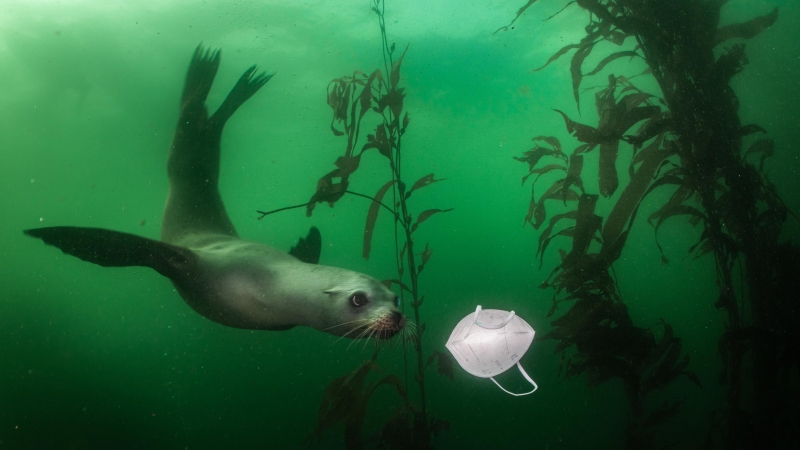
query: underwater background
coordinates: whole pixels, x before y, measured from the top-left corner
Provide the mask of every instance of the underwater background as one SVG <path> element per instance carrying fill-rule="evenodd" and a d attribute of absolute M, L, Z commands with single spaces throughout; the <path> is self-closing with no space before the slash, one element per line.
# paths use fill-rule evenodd
<path fill-rule="evenodd" d="M 162 449 L 345 448 L 341 424 L 310 443 L 325 387 L 372 357 L 374 343 L 344 340 L 305 327 L 275 333 L 227 328 L 205 319 L 185 305 L 169 281 L 147 268 L 105 268 L 85 263 L 23 235 L 22 229 L 62 225 L 108 228 L 157 239 L 167 190 L 165 162 L 177 118 L 179 98 L 192 51 L 200 43 L 222 50 L 222 63 L 208 102 L 215 109 L 244 70 L 254 64 L 276 76 L 229 121 L 223 138 L 220 188 L 228 213 L 241 236 L 287 250 L 314 225 L 322 231 L 322 263 L 364 272 L 380 279 L 396 278 L 393 229 L 388 214 L 378 217 L 369 261 L 360 256 L 369 200 L 347 195 L 332 208 L 319 204 L 310 218 L 299 208 L 259 218 L 256 212 L 307 202 L 321 176 L 330 171 L 344 144 L 330 131 L 331 115 L 325 92 L 331 79 L 384 67 L 378 23 L 369 0 L 195 1 L 1 0 L 0 7 L 0 413 L 0 449 Z M 432 442 L 439 449 L 537 448 L 622 448 L 629 410 L 618 380 L 588 388 L 583 376 L 564 380 L 554 342 L 539 340 L 550 328 L 551 290 L 538 289 L 559 259 L 556 251 L 546 253 L 541 270 L 535 254 L 540 232 L 523 223 L 530 199 L 530 185 L 519 186 L 526 167 L 512 159 L 529 148 L 534 135 L 552 135 L 574 147 L 556 107 L 576 120 L 597 121 L 589 92 L 579 116 L 570 87 L 569 56 L 533 73 L 561 48 L 584 37 L 587 12 L 574 6 L 551 18 L 568 2 L 540 0 L 504 32 L 494 33 L 513 19 L 524 0 L 387 0 L 385 12 L 388 40 L 405 49 L 401 81 L 411 122 L 403 138 L 404 170 L 411 181 L 430 173 L 447 180 L 413 194 L 416 209 L 454 208 L 429 219 L 415 235 L 417 248 L 429 243 L 433 253 L 420 278 L 424 348 L 442 352 L 454 325 L 478 306 L 515 311 L 538 332 L 522 364 L 540 387 L 534 395 L 517 398 L 504 394 L 488 380 L 473 377 L 455 366 L 453 381 L 427 369 L 427 409 L 451 425 Z M 713 257 L 686 256 L 702 231 L 679 218 L 659 229 L 659 240 L 670 263 L 664 265 L 646 218 L 658 208 L 656 197 L 644 201 L 615 270 L 627 310 L 638 326 L 649 327 L 664 319 L 681 339 L 702 388 L 682 378 L 653 394 L 656 403 L 683 399 L 679 414 L 659 427 L 659 448 L 700 448 L 710 430 L 713 412 L 724 406 L 726 388 L 717 383 L 721 366 L 717 345 L 723 329 L 722 313 L 713 306 L 717 293 Z M 741 123 L 759 123 L 775 141 L 776 154 L 765 162 L 765 170 L 789 209 L 800 212 L 800 24 L 799 1 L 731 0 L 723 9 L 722 23 L 735 23 L 780 8 L 777 23 L 747 42 L 748 66 L 730 82 L 739 97 Z M 349 189 L 370 195 L 391 178 L 382 155 L 366 154 Z M 396 394 L 381 389 L 369 403 L 364 435 L 375 434 L 399 404 Z M 377 363 L 383 373 L 403 374 L 403 348 L 397 345 L 381 350 Z M 619 61 L 583 85 L 603 85 L 607 73 L 639 74 L 646 65 Z M 511 370 L 499 379 L 512 390 L 526 389 L 520 375 Z M 797 221 L 788 220 L 783 237 L 797 236 Z M 626 167 L 631 156 L 621 149 L 619 167 Z"/>

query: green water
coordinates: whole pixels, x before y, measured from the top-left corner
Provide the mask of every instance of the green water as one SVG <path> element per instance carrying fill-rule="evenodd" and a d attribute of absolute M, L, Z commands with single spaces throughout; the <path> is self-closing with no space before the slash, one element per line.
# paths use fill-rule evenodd
<path fill-rule="evenodd" d="M 165 166 L 186 68 L 197 43 L 222 48 L 222 64 L 208 103 L 216 108 L 243 71 L 252 64 L 277 75 L 229 121 L 224 136 L 220 190 L 230 216 L 241 236 L 287 250 L 313 224 L 323 233 L 322 263 L 364 272 L 380 279 L 395 278 L 393 230 L 386 215 L 379 217 L 370 261 L 360 258 L 367 201 L 352 195 L 331 208 L 321 204 L 308 219 L 300 208 L 257 220 L 256 209 L 274 209 L 307 201 L 321 176 L 331 170 L 345 143 L 331 133 L 326 87 L 332 78 L 383 67 L 377 20 L 367 0 L 174 1 L 2 0 L 0 11 L 0 449 L 206 449 L 299 448 L 315 427 L 320 400 L 328 382 L 354 369 L 372 354 L 373 344 L 347 341 L 305 327 L 277 333 L 225 328 L 198 315 L 183 302 L 167 279 L 146 268 L 107 269 L 88 264 L 22 235 L 22 229 L 61 225 L 103 227 L 157 239 L 167 190 Z M 453 326 L 478 305 L 516 311 L 542 335 L 549 330 L 550 291 L 537 289 L 558 260 L 557 251 L 548 252 L 541 271 L 534 256 L 539 232 L 522 226 L 531 191 L 519 183 L 527 168 L 511 159 L 531 147 L 533 135 L 555 135 L 574 149 L 555 107 L 577 118 L 566 56 L 539 73 L 530 72 L 560 48 L 583 37 L 587 14 L 574 6 L 548 22 L 543 21 L 567 2 L 541 0 L 506 33 L 492 33 L 509 22 L 524 1 L 389 1 L 385 11 L 390 42 L 410 46 L 402 67 L 406 109 L 412 120 L 403 141 L 403 171 L 412 180 L 432 172 L 445 180 L 413 195 L 412 209 L 455 208 L 426 222 L 415 235 L 418 248 L 429 242 L 434 254 L 421 277 L 425 349 L 442 351 Z M 617 380 L 589 389 L 583 377 L 563 381 L 552 341 L 535 341 L 522 363 L 540 387 L 533 396 L 514 398 L 456 368 L 454 381 L 427 371 L 428 411 L 452 424 L 434 443 L 440 449 L 534 448 L 538 449 L 621 448 L 629 408 Z M 724 317 L 713 306 L 717 294 L 712 258 L 684 257 L 701 233 L 679 218 L 659 231 L 670 264 L 663 266 L 646 217 L 659 206 L 655 198 L 644 203 L 615 273 L 634 322 L 646 328 L 662 318 L 673 325 L 704 388 L 679 379 L 649 401 L 686 398 L 679 415 L 659 428 L 664 445 L 679 442 L 678 448 L 699 448 L 708 432 L 712 411 L 723 407 L 726 388 L 716 383 L 721 365 L 716 348 Z M 766 169 L 789 207 L 799 212 L 800 68 L 799 3 L 788 0 L 737 0 L 724 7 L 723 23 L 736 22 L 780 8 L 779 22 L 746 45 L 750 64 L 732 83 L 740 98 L 742 123 L 760 123 L 777 143 Z M 373 152 L 350 181 L 352 190 L 372 194 L 391 177 L 382 156 Z M 387 389 L 371 401 L 366 431 L 373 434 L 400 403 Z M 382 351 L 378 363 L 384 372 L 403 374 L 402 349 Z M 326 432 L 314 448 L 344 448 L 341 426 Z M 501 378 L 518 391 L 525 387 L 514 373 Z M 596 120 L 588 93 L 582 121 Z M 605 83 L 600 76 L 584 80 L 585 87 Z M 620 62 L 611 71 L 639 73 Z M 798 232 L 797 225 L 786 222 L 787 237 Z M 411 399 L 418 401 L 412 380 Z"/>

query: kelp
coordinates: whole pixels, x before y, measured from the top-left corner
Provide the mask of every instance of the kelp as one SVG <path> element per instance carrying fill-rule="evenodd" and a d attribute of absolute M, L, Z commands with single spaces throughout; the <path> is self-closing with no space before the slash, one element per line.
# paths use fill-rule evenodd
<path fill-rule="evenodd" d="M 324 431 L 341 423 L 345 425 L 345 446 L 349 449 L 364 449 L 362 434 L 363 425 L 369 400 L 377 388 L 383 385 L 392 386 L 401 398 L 406 397 L 405 388 L 401 380 L 395 375 L 386 375 L 378 381 L 366 382 L 367 376 L 374 371 L 379 371 L 375 362 L 378 355 L 376 351 L 372 358 L 348 374 L 335 379 L 328 385 L 324 393 L 318 413 L 317 426 L 314 432 L 305 439 L 308 441 L 319 440 Z"/>
<path fill-rule="evenodd" d="M 312 215 L 316 203 L 327 202 L 331 207 L 347 193 L 350 177 L 359 169 L 361 157 L 373 149 L 387 160 L 390 177 L 371 199 L 364 228 L 362 256 L 368 260 L 372 251 L 373 233 L 382 208 L 391 212 L 395 233 L 395 254 L 398 278 L 383 281 L 387 287 L 398 286 L 402 307 L 410 306 L 414 312 L 413 331 L 401 338 L 415 349 L 416 369 L 414 377 L 419 393 L 419 405 L 411 400 L 408 387 L 393 374 L 376 383 L 362 388 L 364 378 L 371 368 L 376 368 L 373 360 L 350 374 L 332 381 L 323 398 L 316 432 L 317 436 L 338 422 L 345 422 L 345 446 L 349 449 L 361 449 L 369 442 L 378 448 L 427 450 L 431 448 L 431 439 L 449 428 L 449 422 L 431 416 L 427 409 L 425 386 L 425 370 L 436 359 L 438 373 L 453 379 L 452 361 L 449 354 L 434 351 L 425 362 L 421 338 L 427 326 L 421 322 L 420 310 L 425 298 L 420 294 L 419 277 L 434 253 L 427 242 L 421 253 L 415 253 L 415 234 L 421 225 L 433 217 L 453 210 L 434 208 L 424 209 L 415 215 L 410 212 L 409 200 L 412 194 L 445 179 L 436 179 L 433 173 L 421 176 L 408 188 L 404 178 L 402 159 L 403 152 L 402 139 L 411 121 L 404 109 L 405 89 L 400 87 L 402 63 L 409 46 L 394 60 L 395 45 L 388 46 L 384 16 L 384 4 L 379 0 L 373 0 L 373 12 L 377 13 L 381 34 L 385 69 L 377 69 L 368 75 L 357 70 L 352 76 L 337 78 L 329 84 L 327 98 L 333 113 L 331 129 L 335 135 L 348 137 L 343 154 L 335 162 L 336 168 L 319 179 L 316 190 L 307 204 L 307 214 Z M 394 385 L 403 402 L 383 426 L 380 434 L 366 441 L 361 438 L 361 430 L 371 392 L 382 384 Z M 366 134 L 366 141 L 358 148 L 362 135 L 362 120 L 368 117 L 378 122 L 373 131 Z M 404 352 L 405 373 L 410 369 Z M 383 202 L 391 192 L 392 202 Z"/>
<path fill-rule="evenodd" d="M 720 352 L 724 365 L 723 381 L 729 385 L 723 424 L 716 423 L 725 448 L 772 448 L 797 442 L 793 425 L 784 419 L 797 413 L 796 403 L 776 397 L 778 376 L 800 362 L 797 343 L 800 318 L 785 308 L 796 300 L 797 259 L 778 255 L 800 255 L 796 245 L 778 242 L 783 221 L 791 214 L 763 173 L 765 160 L 775 152 L 774 140 L 758 139 L 743 152 L 743 138 L 766 130 L 756 124 L 742 125 L 738 117 L 738 99 L 728 83 L 748 62 L 742 42 L 720 49 L 714 48 L 733 40 L 751 39 L 770 27 L 779 18 L 777 9 L 741 23 L 719 27 L 720 11 L 726 0 L 577 0 L 577 4 L 591 14 L 584 38 L 557 51 L 542 67 L 575 49 L 570 66 L 575 103 L 580 106 L 578 94 L 583 77 L 599 73 L 611 62 L 627 57 L 644 59 L 649 68 L 636 76 L 647 74 L 657 82 L 663 97 L 642 92 L 622 76 L 614 82 L 625 86 L 619 96 L 635 91 L 623 101 L 613 93 L 611 81 L 596 97 L 600 122 L 596 128 L 576 122 L 560 111 L 570 133 L 583 143 L 572 155 L 600 148 L 600 195 L 611 195 L 618 181 L 612 169 L 622 139 L 634 147 L 629 171 L 634 189 L 625 189 L 600 230 L 597 215 L 558 214 L 540 237 L 538 251 L 542 253 L 556 235 L 574 239 L 572 252 L 560 251 L 563 260 L 543 285 L 567 296 L 553 301 L 553 311 L 564 301 L 575 301 L 576 315 L 558 323 L 554 331 L 562 351 L 576 343 L 583 332 L 601 336 L 609 330 L 592 330 L 589 324 L 612 323 L 613 283 L 604 271 L 619 256 L 641 200 L 654 190 L 670 187 L 673 193 L 648 219 L 655 232 L 670 218 L 684 215 L 692 225 L 703 224 L 701 237 L 688 251 L 697 257 L 713 252 L 720 293 L 714 304 L 727 313 L 726 332 L 720 340 Z M 601 383 L 615 377 L 622 378 L 633 406 L 636 383 L 622 362 L 581 352 L 568 363 L 567 376 L 585 372 L 590 383 Z M 658 351 L 663 360 L 646 379 L 638 379 L 645 391 L 665 386 L 679 374 L 698 381 L 683 370 L 688 360 L 680 358 L 680 344 L 664 323 L 663 349 Z M 629 425 L 627 448 L 651 448 L 654 444 L 652 427 L 677 414 L 679 402 L 670 402 Z M 581 67 L 590 54 L 596 53 L 604 40 L 620 46 L 629 36 L 636 39 L 636 48 L 606 54 L 592 71 L 584 73 Z M 753 360 L 752 413 L 742 408 L 742 360 L 749 350 Z M 748 288 L 736 289 L 731 271 L 738 262 Z M 541 225 L 547 213 L 532 203 L 528 216 Z M 587 242 L 599 242 L 599 253 L 583 251 Z M 554 225 L 574 220 L 577 226 L 554 231 Z M 783 387 L 797 384 L 797 373 L 783 380 Z M 625 127 L 644 121 L 635 134 L 627 134 Z M 518 11 L 515 21 L 533 4 L 534 0 Z M 743 318 L 745 304 L 751 308 L 748 321 Z M 590 269 L 582 279 L 572 273 Z M 644 339 L 627 337 L 647 348 Z M 664 263 L 669 262 L 656 238 Z M 529 169 L 529 175 L 538 170 L 534 163 Z M 626 118 L 622 113 L 640 109 Z M 706 446 L 714 445 L 712 432 Z M 595 302 L 593 309 L 580 302 Z M 784 266 L 794 268 L 791 276 Z"/>

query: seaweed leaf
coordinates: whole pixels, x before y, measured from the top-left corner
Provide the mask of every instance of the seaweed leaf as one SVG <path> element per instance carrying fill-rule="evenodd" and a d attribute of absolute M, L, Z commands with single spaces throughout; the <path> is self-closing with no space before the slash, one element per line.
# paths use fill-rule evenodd
<path fill-rule="evenodd" d="M 568 191 L 573 184 L 579 188 L 581 192 L 585 192 L 581 175 L 583 164 L 583 155 L 574 153 L 570 155 L 569 166 L 563 188 Z"/>
<path fill-rule="evenodd" d="M 378 69 L 370 75 L 360 95 L 360 104 L 361 108 L 359 116 L 359 120 L 363 118 L 367 111 L 370 110 L 372 98 L 372 84 L 376 77 L 381 71 Z"/>
<path fill-rule="evenodd" d="M 579 141 L 589 144 L 599 144 L 604 140 L 604 136 L 596 129 L 590 126 L 578 123 L 572 120 L 562 111 L 555 109 L 553 110 L 562 115 L 569 133 L 574 135 Z"/>
<path fill-rule="evenodd" d="M 573 49 L 580 48 L 583 46 L 583 42 L 575 44 L 570 44 L 563 47 L 550 57 L 547 62 L 543 65 L 535 69 L 530 70 L 530 72 L 535 72 L 539 71 L 543 69 L 556 60 L 568 52 Z"/>
<path fill-rule="evenodd" d="M 584 255 L 588 249 L 591 242 L 594 237 L 596 232 L 600 227 L 602 222 L 602 218 L 594 214 L 598 196 L 589 194 L 583 194 L 580 198 L 578 205 L 576 217 L 576 228 L 575 235 L 573 239 L 573 247 L 568 257 L 574 258 L 579 255 Z"/>
<path fill-rule="evenodd" d="M 674 216 L 683 215 L 688 215 L 696 217 L 702 220 L 706 220 L 706 216 L 696 208 L 687 205 L 679 204 L 667 208 L 663 208 L 658 211 L 659 214 L 657 223 L 654 225 L 656 234 L 659 227 L 668 219 Z M 694 250 L 693 246 L 690 251 Z"/>
<path fill-rule="evenodd" d="M 589 76 L 597 74 L 601 70 L 608 64 L 613 61 L 620 58 L 627 57 L 634 57 L 641 56 L 635 51 L 619 51 L 611 54 L 599 62 L 595 69 L 583 75 L 585 76 Z"/>
<path fill-rule="evenodd" d="M 631 160 L 628 171 L 630 176 L 633 177 L 634 173 L 634 167 L 639 163 L 645 159 L 649 154 L 658 150 L 659 149 L 664 138 L 664 134 L 661 134 L 650 144 L 642 150 L 636 153 Z"/>
<path fill-rule="evenodd" d="M 378 100 L 377 110 L 382 114 L 386 107 L 388 106 L 395 117 L 398 118 L 403 108 L 403 100 L 405 96 L 403 92 L 405 88 L 393 88 Z"/>
<path fill-rule="evenodd" d="M 650 98 L 654 97 L 654 95 L 648 93 L 640 92 L 639 93 L 628 95 L 622 98 L 620 102 L 624 102 L 628 111 L 633 109 Z"/>
<path fill-rule="evenodd" d="M 532 173 L 536 165 L 543 156 L 554 156 L 566 160 L 566 156 L 558 149 L 554 149 L 538 146 L 525 152 L 522 157 L 513 157 L 516 161 L 524 162 L 529 165 L 529 171 Z"/>
<path fill-rule="evenodd" d="M 450 355 L 442 352 L 437 351 L 433 351 L 431 355 L 428 359 L 425 365 L 426 369 L 435 359 L 438 363 L 437 368 L 438 373 L 450 379 L 451 381 L 454 380 L 453 361 Z"/>
<path fill-rule="evenodd" d="M 375 225 L 381 205 L 381 201 L 389 188 L 395 184 L 396 180 L 391 180 L 383 185 L 378 191 L 372 201 L 369 208 L 366 221 L 364 233 L 363 246 L 362 255 L 364 259 L 369 259 L 371 248 L 371 242 Z"/>
<path fill-rule="evenodd" d="M 399 377 L 393 374 L 391 374 L 386 376 L 372 386 L 371 389 L 370 394 L 381 385 L 388 385 L 394 387 L 398 394 L 399 395 L 404 398 L 406 395 L 406 391 L 402 381 Z"/>
<path fill-rule="evenodd" d="M 404 115 L 401 128 L 400 131 L 400 135 L 404 134 L 407 127 L 410 122 L 409 115 L 407 111 Z"/>
<path fill-rule="evenodd" d="M 658 210 L 650 215 L 647 222 L 656 229 L 653 220 L 660 218 L 667 210 L 677 207 L 685 200 L 689 198 L 692 193 L 692 190 L 684 184 L 680 184 L 677 190 L 672 195 L 668 201 Z M 661 254 L 662 264 L 665 264 L 669 262 L 665 256 L 662 248 L 658 240 L 657 231 L 654 231 L 654 237 L 658 248 Z"/>
<path fill-rule="evenodd" d="M 560 199 L 564 201 L 579 201 L 579 194 L 570 189 L 563 189 L 564 179 L 555 181 L 539 199 L 538 201 L 535 201 L 533 190 L 528 213 L 523 223 L 530 223 L 535 229 L 539 228 L 546 218 L 546 210 L 544 205 L 544 201 L 550 199 Z"/>
<path fill-rule="evenodd" d="M 715 250 L 712 242 L 709 240 L 707 240 L 701 244 L 695 255 L 692 259 L 695 260 Z"/>
<path fill-rule="evenodd" d="M 434 214 L 448 212 L 453 210 L 453 207 L 448 209 L 432 209 L 426 210 L 420 213 L 415 223 L 412 225 L 411 230 L 412 233 L 417 229 L 419 225 L 425 221 Z"/>
<path fill-rule="evenodd" d="M 430 248 L 429 250 L 429 245 L 427 242 L 423 251 L 420 255 L 421 257 L 421 261 L 417 269 L 417 274 L 420 274 L 423 270 L 425 266 L 425 265 L 429 260 L 432 254 L 432 250 Z"/>
<path fill-rule="evenodd" d="M 767 133 L 767 131 L 763 128 L 756 124 L 749 124 L 751 125 L 742 126 L 740 129 L 740 136 L 744 137 L 745 136 L 756 133 L 756 132 Z"/>
<path fill-rule="evenodd" d="M 565 213 L 554 215 L 556 216 L 551 217 L 549 224 L 542 232 L 539 237 L 537 249 L 536 256 L 538 256 L 543 253 L 546 247 L 545 242 L 549 242 L 551 234 L 555 225 L 562 219 L 568 219 L 575 220 L 577 216 L 577 211 L 570 211 Z"/>
<path fill-rule="evenodd" d="M 328 86 L 328 97 L 327 102 L 334 112 L 331 123 L 331 129 L 335 135 L 340 136 L 345 134 L 334 127 L 335 122 L 347 122 L 347 112 L 350 99 L 350 94 L 352 89 L 351 84 L 346 78 L 340 78 L 331 81 Z"/>
<path fill-rule="evenodd" d="M 381 154 L 391 159 L 391 144 L 388 139 L 385 124 L 381 123 L 377 125 L 375 135 L 369 134 L 367 136 L 367 143 L 362 148 L 361 153 L 372 148 L 377 148 Z"/>
<path fill-rule="evenodd" d="M 335 163 L 337 169 L 331 172 L 331 176 L 335 178 L 346 178 L 356 171 L 358 169 L 360 162 L 360 155 L 358 156 L 344 156 L 338 157 Z"/>
<path fill-rule="evenodd" d="M 352 428 L 357 428 L 358 422 L 358 404 L 366 402 L 365 393 L 363 389 L 364 381 L 369 372 L 377 367 L 374 362 L 377 354 L 347 375 L 334 379 L 325 389 L 318 413 L 317 425 L 316 429 L 307 439 L 311 440 L 315 437 L 319 439 L 323 431 L 334 426 L 341 421 L 350 422 Z M 366 394 L 367 399 L 370 394 Z M 352 417 L 355 412 L 356 417 Z"/>
<path fill-rule="evenodd" d="M 433 172 L 419 179 L 414 183 L 409 191 L 405 194 L 405 198 L 408 199 L 413 191 L 437 182 L 447 180 L 443 179 L 435 180 Z"/>
<path fill-rule="evenodd" d="M 715 46 L 727 40 L 736 38 L 749 39 L 757 35 L 774 24 L 778 17 L 778 9 L 776 6 L 769 14 L 757 17 L 743 23 L 729 25 L 722 27 L 717 30 L 713 45 Z"/>
<path fill-rule="evenodd" d="M 614 30 L 605 35 L 604 39 L 620 47 L 624 42 L 625 39 L 632 35 L 619 30 Z"/>
<path fill-rule="evenodd" d="M 745 158 L 751 154 L 761 153 L 761 156 L 759 164 L 759 171 L 763 171 L 763 166 L 766 158 L 773 155 L 774 149 L 774 140 L 770 139 L 762 139 L 755 142 L 749 147 L 744 156 Z"/>
<path fill-rule="evenodd" d="M 400 289 L 402 289 L 410 293 L 412 292 L 410 288 L 404 283 L 401 280 L 397 279 L 391 279 L 389 280 L 384 280 L 383 282 L 385 286 L 387 282 L 388 283 L 390 287 L 392 284 L 396 284 L 402 288 Z"/>
<path fill-rule="evenodd" d="M 534 180 L 534 184 L 538 179 L 539 177 L 550 172 L 554 170 L 561 170 L 566 171 L 565 167 L 559 164 L 550 164 L 540 168 L 533 169 L 526 175 L 522 179 L 522 184 L 524 185 L 526 181 L 529 177 L 533 175 L 537 175 L 536 179 Z"/>
<path fill-rule="evenodd" d="M 578 111 L 580 111 L 580 103 L 579 90 L 582 78 L 581 68 L 584 60 L 591 52 L 596 42 L 596 41 L 588 43 L 580 47 L 573 56 L 570 65 L 570 69 L 572 80 L 573 93 L 576 103 Z"/>
<path fill-rule="evenodd" d="M 579 43 L 566 45 L 553 54 L 544 65 L 535 69 L 531 70 L 532 73 L 543 69 L 556 60 L 573 49 L 580 49 L 587 46 L 593 46 L 598 42 L 598 38 L 602 37 L 607 31 L 608 27 L 604 26 L 602 29 L 594 31 L 583 38 Z"/>
<path fill-rule="evenodd" d="M 328 202 L 331 207 L 345 194 L 348 186 L 348 181 L 346 177 L 342 178 L 339 182 L 333 182 L 333 175 L 339 168 L 321 177 L 318 181 L 317 188 L 307 205 L 306 210 L 306 215 L 310 217 L 317 203 Z"/>
<path fill-rule="evenodd" d="M 603 196 L 608 197 L 612 195 L 616 190 L 618 186 L 618 178 L 616 170 L 616 162 L 618 153 L 619 141 L 615 140 L 616 141 L 601 144 L 599 152 L 600 154 L 598 167 L 599 169 L 599 186 L 600 192 Z"/>
<path fill-rule="evenodd" d="M 409 42 L 398 60 L 393 62 L 390 77 L 390 91 L 396 90 L 396 87 L 399 81 L 401 64 L 402 64 L 405 55 L 409 47 L 410 43 Z"/>
<path fill-rule="evenodd" d="M 607 218 L 602 230 L 603 244 L 602 253 L 613 255 L 622 241 L 620 239 L 627 224 L 632 222 L 639 204 L 662 161 L 672 154 L 667 150 L 658 150 L 650 153 L 644 158 L 639 168 L 623 191 Z"/>
<path fill-rule="evenodd" d="M 451 423 L 448 421 L 436 418 L 431 418 L 429 430 L 433 435 L 435 437 L 440 433 L 444 431 L 449 431 Z"/>
<path fill-rule="evenodd" d="M 556 152 L 558 154 L 563 158 L 562 148 L 560 142 L 556 137 L 551 136 L 540 135 L 531 139 L 534 141 L 541 141 L 546 143 L 552 147 Z"/>
<path fill-rule="evenodd" d="M 541 269 L 543 262 L 544 252 L 551 241 L 555 238 L 560 236 L 567 237 L 572 237 L 574 240 L 576 227 L 569 227 L 564 229 L 563 229 L 552 235 L 547 237 L 541 245 L 540 265 L 539 268 Z"/>
<path fill-rule="evenodd" d="M 657 409 L 648 415 L 642 426 L 644 428 L 652 427 L 660 424 L 677 415 L 682 401 L 678 401 L 670 403 L 664 403 Z"/>
<path fill-rule="evenodd" d="M 664 139 L 666 132 L 671 131 L 674 125 L 674 121 L 669 113 L 662 112 L 658 118 L 659 114 L 655 114 L 652 118 L 643 124 L 637 131 L 635 135 L 627 135 L 623 138 L 634 146 L 634 150 L 635 152 L 647 141 L 654 137 L 659 136 L 659 139 Z"/>
<path fill-rule="evenodd" d="M 499 28 L 492 34 L 495 34 L 501 30 L 505 31 L 514 24 L 514 23 L 528 8 L 534 4 L 538 0 L 528 0 L 528 2 L 517 11 L 516 15 L 508 25 Z"/>

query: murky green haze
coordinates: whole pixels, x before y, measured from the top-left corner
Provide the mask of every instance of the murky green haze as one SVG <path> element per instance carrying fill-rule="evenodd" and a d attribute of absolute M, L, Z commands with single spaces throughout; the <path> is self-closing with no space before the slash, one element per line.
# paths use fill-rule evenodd
<path fill-rule="evenodd" d="M 330 208 L 320 204 L 309 219 L 300 208 L 257 220 L 256 209 L 273 209 L 308 201 L 319 177 L 330 171 L 346 142 L 332 135 L 325 88 L 332 78 L 382 67 L 378 23 L 368 0 L 198 1 L 3 0 L 0 4 L 0 390 L 0 449 L 208 449 L 299 448 L 314 429 L 321 396 L 328 383 L 371 357 L 373 344 L 343 340 L 305 327 L 283 332 L 255 332 L 224 327 L 199 316 L 182 301 L 169 281 L 148 268 L 101 269 L 22 235 L 23 228 L 63 225 L 102 227 L 158 239 L 167 186 L 165 165 L 187 64 L 198 42 L 222 49 L 222 63 L 208 102 L 215 109 L 244 70 L 253 64 L 277 75 L 232 118 L 224 133 L 220 192 L 241 236 L 286 250 L 314 224 L 323 235 L 322 263 L 365 272 L 379 279 L 394 278 L 392 226 L 387 214 L 378 218 L 371 260 L 360 258 L 367 201 L 351 195 Z M 492 33 L 510 21 L 524 0 L 443 1 L 389 0 L 386 9 L 389 39 L 403 49 L 410 42 L 402 77 L 411 122 L 403 140 L 405 173 L 410 181 L 432 172 L 448 180 L 418 191 L 409 201 L 414 210 L 455 208 L 426 222 L 415 235 L 417 247 L 429 242 L 434 254 L 421 276 L 425 351 L 441 350 L 454 325 L 477 306 L 514 310 L 544 336 L 552 291 L 537 289 L 559 258 L 551 249 L 540 271 L 534 256 L 539 232 L 522 226 L 531 191 L 519 183 L 528 168 L 513 160 L 540 134 L 559 136 L 568 151 L 575 147 L 554 107 L 578 118 L 570 86 L 568 56 L 533 74 L 558 48 L 582 38 L 587 16 L 575 6 L 545 23 L 566 1 L 539 0 L 507 33 Z M 434 443 L 440 449 L 534 448 L 538 449 L 619 448 L 629 408 L 615 381 L 590 390 L 583 377 L 566 381 L 557 376 L 560 356 L 553 352 L 554 342 L 536 340 L 522 362 L 541 388 L 533 396 L 514 398 L 457 367 L 454 382 L 428 371 L 428 406 L 431 413 L 453 423 Z M 702 232 L 675 218 L 658 232 L 671 264 L 663 266 L 646 217 L 658 207 L 658 196 L 644 203 L 616 271 L 623 296 L 637 325 L 647 327 L 663 318 L 673 325 L 704 388 L 679 379 L 652 400 L 687 397 L 679 417 L 660 428 L 686 448 L 699 448 L 726 390 L 716 384 L 720 368 L 716 344 L 722 329 L 711 257 L 694 260 L 685 253 Z M 781 8 L 777 24 L 747 44 L 750 65 L 733 82 L 741 101 L 742 123 L 760 123 L 776 142 L 776 154 L 765 166 L 789 207 L 799 212 L 800 3 L 792 1 L 733 0 L 724 9 L 726 24 Z M 384 158 L 376 152 L 365 158 L 350 187 L 370 195 L 391 178 Z M 371 433 L 399 404 L 388 389 L 373 399 L 367 429 Z M 402 374 L 402 349 L 381 352 L 378 362 L 384 372 Z M 341 427 L 326 433 L 317 448 L 344 448 Z M 645 67 L 618 61 L 602 72 L 634 75 Z M 588 124 L 597 118 L 587 92 L 581 119 Z M 619 157 L 620 181 L 626 182 L 629 157 Z M 524 388 L 512 372 L 500 378 L 514 388 Z M 605 75 L 584 79 L 584 86 L 604 84 Z M 798 226 L 787 222 L 786 232 L 797 234 Z"/>

